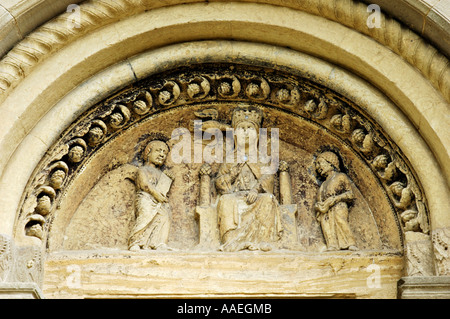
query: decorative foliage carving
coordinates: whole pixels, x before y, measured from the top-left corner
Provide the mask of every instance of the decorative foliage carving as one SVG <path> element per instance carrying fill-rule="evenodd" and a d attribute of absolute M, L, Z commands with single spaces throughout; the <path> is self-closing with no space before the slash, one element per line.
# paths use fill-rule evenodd
<path fill-rule="evenodd" d="M 232 75 L 224 75 L 220 76 L 219 74 L 218 78 L 219 82 L 217 90 L 220 97 L 225 98 L 236 98 L 240 92 L 241 90 L 241 86 L 240 82 L 236 76 Z"/>
<path fill-rule="evenodd" d="M 267 99 L 268 96 L 270 92 L 270 87 L 266 80 L 264 78 L 260 77 L 255 77 L 248 83 L 246 89 L 245 88 L 247 97 L 253 100 L 260 101 Z"/>
<path fill-rule="evenodd" d="M 0 234 L 0 282 L 2 282 L 6 281 L 10 273 L 13 266 L 14 252 L 13 253 L 14 248 L 12 242 L 10 238 Z"/>
<path fill-rule="evenodd" d="M 190 98 L 195 99 L 201 99 L 205 97 L 209 94 L 210 90 L 210 86 L 209 82 L 206 78 L 201 76 L 197 76 L 191 81 L 189 83 L 187 87 L 187 93 Z"/>
<path fill-rule="evenodd" d="M 285 87 L 281 87 L 276 93 L 276 97 L 281 104 L 287 106 L 293 106 L 298 105 L 299 102 L 301 97 L 300 98 L 300 93 L 298 88 L 294 86 L 288 85 Z"/>
<path fill-rule="evenodd" d="M 437 273 L 441 276 L 450 276 L 450 228 L 441 228 L 441 229 L 437 229 L 433 231 L 432 237 L 434 252 L 436 259 L 436 269 Z"/>
<path fill-rule="evenodd" d="M 100 143 L 106 134 L 107 132 L 107 127 L 105 123 L 103 121 L 99 120 L 95 120 L 91 123 L 87 136 L 87 142 L 89 146 L 94 147 Z"/>
<path fill-rule="evenodd" d="M 149 92 L 145 91 L 143 94 L 145 98 L 145 100 L 138 100 L 134 102 L 133 107 L 133 111 L 138 115 L 143 115 L 147 113 L 152 109 L 153 105 L 153 98 L 151 94 Z"/>
<path fill-rule="evenodd" d="M 163 88 L 159 91 L 158 96 L 158 100 L 161 105 L 166 106 L 173 104 L 178 98 L 180 94 L 180 88 L 178 84 L 174 81 L 167 81 L 163 86 Z M 192 85 L 191 83 L 191 88 L 190 93 L 194 95 L 193 91 L 192 86 L 197 84 L 193 83 Z"/>

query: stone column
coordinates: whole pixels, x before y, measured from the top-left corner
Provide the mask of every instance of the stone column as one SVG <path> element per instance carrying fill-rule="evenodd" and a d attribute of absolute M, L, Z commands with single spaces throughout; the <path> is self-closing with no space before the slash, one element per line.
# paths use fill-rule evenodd
<path fill-rule="evenodd" d="M 199 202 L 199 206 L 209 206 L 210 204 L 211 191 L 210 186 L 210 180 L 211 168 L 209 164 L 203 164 L 200 170 L 200 187 Z"/>
<path fill-rule="evenodd" d="M 198 249 L 215 249 L 220 245 L 218 228 L 217 213 L 215 207 L 211 206 L 211 166 L 207 163 L 202 165 L 199 173 L 200 177 L 199 198 L 199 204 L 196 208 L 196 212 L 199 222 L 199 243 L 197 246 Z"/>
<path fill-rule="evenodd" d="M 296 216 L 298 208 L 296 204 L 292 204 L 292 187 L 290 178 L 289 169 L 288 163 L 284 161 L 280 161 L 279 166 L 279 179 L 280 201 L 281 205 L 282 215 L 281 221 L 283 226 L 282 245 L 283 248 L 292 249 L 296 249 L 298 243 L 297 232 L 297 227 Z"/>
<path fill-rule="evenodd" d="M 289 168 L 287 162 L 283 161 L 281 161 L 279 167 L 279 171 L 280 171 L 279 175 L 280 189 L 280 200 L 282 205 L 288 205 L 292 204 L 292 190 L 289 172 L 288 170 Z"/>

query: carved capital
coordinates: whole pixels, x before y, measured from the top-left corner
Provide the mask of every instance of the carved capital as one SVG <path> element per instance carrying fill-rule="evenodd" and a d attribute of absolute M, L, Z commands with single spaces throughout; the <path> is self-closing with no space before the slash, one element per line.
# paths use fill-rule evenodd
<path fill-rule="evenodd" d="M 280 161 L 279 164 L 279 171 L 282 172 L 288 172 L 289 170 L 289 164 L 285 161 Z"/>
<path fill-rule="evenodd" d="M 405 249 L 406 272 L 408 276 L 412 277 L 419 276 L 434 276 L 434 269 L 433 260 L 432 253 L 433 255 L 431 240 L 430 236 L 425 234 L 416 232 L 408 231 L 405 235 L 406 240 Z"/>
<path fill-rule="evenodd" d="M 435 258 L 436 271 L 439 276 L 450 276 L 450 228 L 439 228 L 441 229 L 436 229 L 432 231 L 432 236 L 433 246 Z"/>
<path fill-rule="evenodd" d="M 200 176 L 206 176 L 204 175 L 210 176 L 212 172 L 211 165 L 207 163 L 206 163 L 202 165 L 199 172 Z"/>
<path fill-rule="evenodd" d="M 11 272 L 14 265 L 14 249 L 12 241 L 8 236 L 0 234 L 0 282 L 4 282 L 8 281 L 8 278 Z"/>
<path fill-rule="evenodd" d="M 43 261 L 42 254 L 42 250 L 40 246 L 17 246 L 9 236 L 0 234 L 0 283 L 34 283 L 40 286 L 42 282 Z"/>

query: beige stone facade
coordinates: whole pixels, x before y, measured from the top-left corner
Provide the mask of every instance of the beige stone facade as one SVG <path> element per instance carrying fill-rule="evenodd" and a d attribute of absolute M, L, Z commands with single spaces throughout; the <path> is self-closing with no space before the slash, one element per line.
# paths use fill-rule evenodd
<path fill-rule="evenodd" d="M 0 294 L 5 298 L 201 298 L 224 297 L 348 298 L 449 298 L 450 186 L 450 42 L 448 2 L 442 0 L 352 1 L 199 1 L 93 0 L 89 1 L 13 0 L 0 3 L 0 109 L 3 115 L 0 136 Z M 243 122 L 257 130 L 278 131 L 270 138 L 271 157 L 281 159 L 274 172 L 261 174 L 262 162 L 222 166 L 228 130 L 244 130 Z M 159 159 L 150 145 L 152 140 L 163 142 L 169 152 Z M 185 133 L 190 150 L 182 162 L 175 159 Z M 215 139 L 198 140 L 208 129 L 215 129 Z M 212 151 L 214 161 L 194 156 Z M 246 140 L 246 151 L 257 146 Z M 237 137 L 230 145 L 240 145 Z"/>

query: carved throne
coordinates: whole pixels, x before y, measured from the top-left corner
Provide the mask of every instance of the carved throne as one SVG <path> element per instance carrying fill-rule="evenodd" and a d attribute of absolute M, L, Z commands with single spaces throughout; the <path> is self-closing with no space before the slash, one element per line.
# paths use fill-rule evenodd
<path fill-rule="evenodd" d="M 201 249 L 216 250 L 220 247 L 221 243 L 220 239 L 217 208 L 217 204 L 218 198 L 212 201 L 214 183 L 212 183 L 212 170 L 210 165 L 206 163 L 202 165 L 199 174 L 200 181 L 199 200 L 199 204 L 196 208 L 196 214 L 199 224 L 199 241 L 197 248 Z M 292 189 L 288 164 L 281 160 L 279 167 L 279 172 L 278 177 L 279 183 L 279 202 L 281 209 L 281 221 L 283 230 L 279 248 L 284 249 L 295 249 L 298 241 L 297 233 L 296 216 L 298 208 L 297 205 L 292 203 Z"/>

